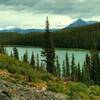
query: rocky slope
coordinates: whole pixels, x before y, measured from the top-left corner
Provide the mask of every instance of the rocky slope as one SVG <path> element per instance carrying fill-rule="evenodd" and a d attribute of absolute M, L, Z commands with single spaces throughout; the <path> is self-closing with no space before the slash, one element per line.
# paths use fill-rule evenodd
<path fill-rule="evenodd" d="M 40 90 L 33 88 L 32 88 L 28 86 L 24 86 L 17 84 L 12 83 L 0 80 L 0 100 L 67 100 L 67 99 L 66 95 L 61 94 L 57 93 L 52 93 L 54 92 Z"/>

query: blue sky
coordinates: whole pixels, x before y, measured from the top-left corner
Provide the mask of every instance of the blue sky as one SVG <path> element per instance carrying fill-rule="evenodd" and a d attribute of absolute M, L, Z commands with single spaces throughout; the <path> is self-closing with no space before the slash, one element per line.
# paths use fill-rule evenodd
<path fill-rule="evenodd" d="M 46 15 L 47 17 L 48 15 L 50 22 L 50 27 L 53 28 L 61 28 L 69 24 L 73 21 L 78 18 L 82 18 L 86 20 L 96 20 L 100 21 L 100 10 L 99 3 L 100 5 L 100 0 L 0 0 L 0 26 L 1 28 L 6 27 L 14 27 L 12 26 L 27 28 L 44 28 L 45 24 Z"/>

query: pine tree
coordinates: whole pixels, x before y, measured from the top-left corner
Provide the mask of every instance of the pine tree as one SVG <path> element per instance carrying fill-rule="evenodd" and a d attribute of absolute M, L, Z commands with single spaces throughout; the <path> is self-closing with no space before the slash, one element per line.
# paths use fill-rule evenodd
<path fill-rule="evenodd" d="M 81 72 L 80 67 L 80 63 L 78 63 L 78 67 L 77 74 L 78 81 L 81 81 Z"/>
<path fill-rule="evenodd" d="M 35 61 L 34 52 L 32 52 L 30 64 L 31 65 L 32 65 L 34 69 L 35 67 Z"/>
<path fill-rule="evenodd" d="M 96 61 L 96 66 L 95 70 L 96 76 L 96 84 L 99 85 L 100 85 L 100 60 L 99 55 L 96 51 L 96 59 L 95 57 Z"/>
<path fill-rule="evenodd" d="M 27 63 L 29 63 L 28 60 L 28 55 L 27 50 L 26 50 L 23 56 L 23 61 Z"/>
<path fill-rule="evenodd" d="M 91 64 L 89 55 L 87 53 L 86 58 L 85 65 L 84 66 L 85 76 L 85 80 L 89 85 L 90 81 L 90 72 Z"/>
<path fill-rule="evenodd" d="M 46 64 L 46 65 L 47 72 L 54 74 L 55 74 L 56 71 L 55 66 L 55 51 L 53 42 L 49 29 L 49 22 L 47 17 L 46 26 L 46 32 L 44 34 L 44 43 L 42 53 L 41 51 L 42 57 L 46 58 L 44 60 Z"/>
<path fill-rule="evenodd" d="M 60 79 L 61 75 L 61 68 L 59 62 L 58 55 L 56 58 L 56 74 Z"/>
<path fill-rule="evenodd" d="M 92 51 L 91 54 L 91 73 L 90 71 L 91 80 L 92 80 L 94 84 L 100 85 L 100 62 L 99 53 L 98 55 L 97 51 Z"/>
<path fill-rule="evenodd" d="M 84 65 L 82 67 L 81 78 L 81 82 L 84 82 L 85 84 L 85 76 L 84 78 L 85 74 L 84 69 L 85 63 L 84 61 Z"/>
<path fill-rule="evenodd" d="M 18 59 L 19 59 L 19 56 L 18 51 L 16 47 L 14 47 L 13 50 L 13 56 Z"/>
<path fill-rule="evenodd" d="M 37 54 L 36 61 L 37 65 L 36 63 L 37 69 L 38 71 L 40 66 L 39 63 L 39 54 Z"/>
<path fill-rule="evenodd" d="M 68 56 L 68 53 L 66 53 L 66 69 L 65 67 L 66 78 L 67 76 L 69 81 L 70 73 L 70 68 Z"/>
<path fill-rule="evenodd" d="M 63 61 L 62 68 L 62 75 L 65 79 L 66 75 L 66 70 L 65 68 L 66 64 L 65 66 L 65 61 Z"/>
<path fill-rule="evenodd" d="M 0 47 L 0 53 L 5 54 L 6 54 L 6 50 L 2 44 Z"/>
<path fill-rule="evenodd" d="M 75 72 L 76 74 L 75 70 L 76 72 L 75 63 L 75 59 L 74 54 L 72 54 L 72 58 L 71 67 L 71 80 L 74 81 L 75 81 Z"/>

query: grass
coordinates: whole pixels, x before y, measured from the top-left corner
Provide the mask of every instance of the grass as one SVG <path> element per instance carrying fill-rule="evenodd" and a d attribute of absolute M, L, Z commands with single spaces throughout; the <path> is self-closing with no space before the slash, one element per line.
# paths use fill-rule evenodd
<path fill-rule="evenodd" d="M 32 68 L 32 66 L 26 63 L 20 61 L 14 58 L 12 58 L 8 56 L 0 54 L 0 69 L 5 70 L 5 69 L 10 73 L 14 74 L 16 78 L 18 78 L 22 75 L 25 76 L 27 81 L 34 82 L 38 82 L 39 80 L 39 82 L 43 80 L 43 77 L 45 81 L 47 79 L 45 77 L 49 76 L 48 77 L 50 77 L 50 76 L 51 75 L 45 72 L 41 72 L 36 70 Z"/>

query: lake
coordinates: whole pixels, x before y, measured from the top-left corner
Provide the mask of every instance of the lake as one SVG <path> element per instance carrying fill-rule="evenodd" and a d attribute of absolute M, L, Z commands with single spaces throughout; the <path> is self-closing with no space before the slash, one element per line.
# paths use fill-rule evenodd
<path fill-rule="evenodd" d="M 56 54 L 59 58 L 60 65 L 62 66 L 64 59 L 65 61 L 65 57 L 66 51 L 68 53 L 69 61 L 70 62 L 71 62 L 72 56 L 73 52 L 74 53 L 75 59 L 75 63 L 78 64 L 78 61 L 82 67 L 83 63 L 84 64 L 86 54 L 88 53 L 89 55 L 89 51 L 87 50 L 81 50 L 67 49 L 62 49 L 56 48 L 58 49 L 54 49 L 56 50 Z M 33 47 L 17 47 L 19 54 L 19 56 L 20 60 L 21 60 L 26 50 L 27 50 L 29 59 L 30 60 L 32 52 L 34 52 L 35 58 L 38 53 L 39 55 L 39 60 L 41 61 L 42 60 L 41 53 L 42 49 L 41 48 Z M 10 56 L 11 50 L 12 52 L 13 47 L 5 47 L 7 51 L 7 52 Z"/>

